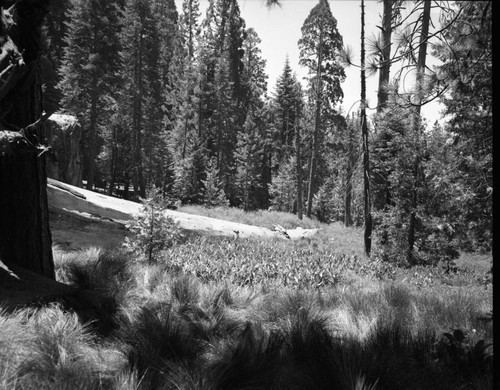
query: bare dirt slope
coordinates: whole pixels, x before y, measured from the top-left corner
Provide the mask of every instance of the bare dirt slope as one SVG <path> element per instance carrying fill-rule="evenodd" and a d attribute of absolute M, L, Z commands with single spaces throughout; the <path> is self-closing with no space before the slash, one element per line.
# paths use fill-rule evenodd
<path fill-rule="evenodd" d="M 49 206 L 51 213 L 51 228 L 54 242 L 59 245 L 73 247 L 100 246 L 106 248 L 119 245 L 127 233 L 125 226 L 141 209 L 141 204 L 105 195 L 69 185 L 49 179 L 47 191 Z M 294 240 L 314 235 L 318 229 L 298 229 L 285 230 L 277 226 L 276 230 L 185 213 L 166 209 L 165 213 L 179 223 L 180 227 L 190 233 L 238 238 L 278 238 Z"/>

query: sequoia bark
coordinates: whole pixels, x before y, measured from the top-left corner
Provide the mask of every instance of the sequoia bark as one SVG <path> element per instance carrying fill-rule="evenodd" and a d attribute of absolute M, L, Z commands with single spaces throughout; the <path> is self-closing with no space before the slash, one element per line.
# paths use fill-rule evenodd
<path fill-rule="evenodd" d="M 2 14 L 0 33 L 0 53 L 7 53 L 0 63 L 0 260 L 7 265 L 15 265 L 54 279 L 54 268 L 52 255 L 46 187 L 47 183 L 42 143 L 44 138 L 42 122 L 35 126 L 30 126 L 42 117 L 42 100 L 39 63 L 41 26 L 47 10 L 48 0 L 18 0 L 14 6 L 12 1 L 0 0 L 0 10 Z"/>

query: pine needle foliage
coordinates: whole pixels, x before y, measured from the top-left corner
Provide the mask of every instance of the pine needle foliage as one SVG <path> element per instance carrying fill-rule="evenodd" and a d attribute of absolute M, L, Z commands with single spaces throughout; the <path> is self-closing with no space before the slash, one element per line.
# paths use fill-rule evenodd
<path fill-rule="evenodd" d="M 222 181 L 220 179 L 220 172 L 217 166 L 215 159 L 212 159 L 208 165 L 206 175 L 206 179 L 202 181 L 205 189 L 203 198 L 203 202 L 206 207 L 211 208 L 223 206 L 229 206 L 229 202 L 225 194 Z"/>
<path fill-rule="evenodd" d="M 160 252 L 161 251 L 172 246 L 183 238 L 180 228 L 178 227 L 178 223 L 164 213 L 166 208 L 159 190 L 153 189 L 150 193 L 148 198 L 142 199 L 142 209 L 133 222 L 126 226 L 133 234 L 133 238 L 126 237 L 124 247 L 129 251 L 140 255 L 140 257 L 145 259 L 151 264 L 157 260 Z"/>

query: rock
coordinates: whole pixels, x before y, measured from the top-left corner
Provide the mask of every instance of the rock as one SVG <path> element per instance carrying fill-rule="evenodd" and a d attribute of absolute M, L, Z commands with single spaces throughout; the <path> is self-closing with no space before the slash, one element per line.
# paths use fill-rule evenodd
<path fill-rule="evenodd" d="M 122 227 L 134 219 L 134 216 L 142 210 L 142 204 L 105 195 L 84 189 L 69 186 L 49 180 L 47 191 L 49 207 L 51 214 L 51 229 L 55 241 L 64 242 L 82 241 L 89 233 L 95 233 L 87 242 L 94 240 L 94 245 L 101 246 L 104 241 L 111 242 L 117 242 L 108 238 L 112 231 L 125 238 L 127 230 Z M 255 226 L 176 211 L 168 209 L 164 211 L 166 215 L 174 219 L 185 232 L 203 235 L 219 236 L 231 238 L 245 238 L 268 239 L 275 238 L 296 240 L 310 237 L 317 233 L 319 229 L 293 229 L 287 230 L 280 226 L 275 224 L 275 231 L 264 227 Z M 68 235 L 73 231 L 74 235 Z"/>
<path fill-rule="evenodd" d="M 48 154 L 47 161 L 47 177 L 64 182 L 78 187 L 82 187 L 82 170 L 83 170 L 81 149 L 82 131 L 77 119 L 74 116 L 55 113 L 48 118 L 46 125 L 46 142 L 51 148 L 51 153 Z"/>

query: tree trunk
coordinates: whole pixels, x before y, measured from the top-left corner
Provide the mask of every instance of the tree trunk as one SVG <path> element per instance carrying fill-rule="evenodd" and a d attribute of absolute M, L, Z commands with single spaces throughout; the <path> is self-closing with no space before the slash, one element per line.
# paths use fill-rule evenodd
<path fill-rule="evenodd" d="M 371 205 L 370 182 L 369 152 L 368 131 L 366 113 L 366 87 L 365 64 L 365 21 L 364 0 L 362 0 L 361 3 L 361 122 L 362 132 L 363 154 L 363 166 L 364 188 L 364 221 L 365 223 L 364 238 L 365 254 L 370 257 L 372 240 L 372 224 Z"/>
<path fill-rule="evenodd" d="M 411 265 L 415 264 L 417 260 L 414 254 L 415 235 L 416 213 L 418 198 L 419 177 L 420 163 L 420 118 L 422 95 L 422 87 L 426 61 L 427 44 L 429 29 L 431 4 L 431 0 L 425 0 L 422 18 L 422 23 L 420 39 L 420 44 L 417 62 L 417 71 L 416 80 L 417 100 L 413 117 L 413 125 L 415 144 L 415 158 L 413 166 L 413 183 L 411 209 L 408 233 L 408 239 L 407 260 Z"/>
<path fill-rule="evenodd" d="M 137 90 L 134 97 L 133 116 L 133 166 L 134 166 L 132 178 L 135 197 L 145 197 L 145 187 L 143 171 L 142 146 L 143 109 L 142 104 L 142 100 L 145 93 L 144 89 L 143 80 L 144 69 L 143 60 L 144 53 L 143 48 L 143 38 L 141 32 L 138 40 L 139 44 L 137 57 L 137 61 L 134 65 L 134 84 L 137 85 Z"/>
<path fill-rule="evenodd" d="M 309 170 L 308 196 L 307 209 L 307 217 L 311 218 L 313 195 L 314 181 L 316 166 L 317 151 L 318 145 L 319 127 L 320 113 L 321 107 L 319 102 L 317 102 L 316 111 L 315 129 L 313 134 L 312 147 Z"/>
<path fill-rule="evenodd" d="M 346 183 L 344 211 L 344 223 L 345 227 L 353 226 L 352 213 L 351 207 L 352 205 L 352 195 L 353 187 L 352 185 L 354 165 L 353 156 L 352 145 L 353 144 L 349 143 L 349 150 L 347 170 L 346 179 Z"/>
<path fill-rule="evenodd" d="M 98 104 L 97 85 L 97 81 L 94 76 L 92 92 L 92 96 L 90 116 L 89 139 L 89 143 L 88 145 L 89 149 L 88 153 L 87 170 L 87 183 L 86 188 L 89 190 L 93 190 L 94 185 L 95 167 L 95 161 L 97 154 L 97 137 L 98 115 Z"/>
<path fill-rule="evenodd" d="M 123 198 L 125 199 L 129 199 L 129 195 L 130 181 L 130 176 L 127 174 L 124 179 L 124 185 Z"/>
<path fill-rule="evenodd" d="M 380 65 L 379 76 L 378 91 L 377 96 L 378 98 L 377 113 L 380 113 L 386 106 L 388 95 L 387 85 L 389 82 L 390 77 L 391 55 L 392 20 L 394 0 L 383 0 L 382 36 L 382 56 Z"/>
<path fill-rule="evenodd" d="M 309 176 L 309 182 L 307 210 L 307 217 L 311 218 L 313 195 L 314 182 L 315 174 L 318 143 L 319 131 L 321 116 L 322 90 L 321 69 L 323 37 L 323 29 L 320 33 L 318 48 L 318 63 L 316 76 L 317 78 L 316 104 L 315 117 L 315 126 L 313 136 L 311 158 Z"/>
<path fill-rule="evenodd" d="M 5 26 L 0 20 L 0 98 L 0 259 L 6 264 L 16 265 L 54 279 L 54 268 L 51 247 L 51 237 L 49 227 L 46 185 L 45 156 L 35 147 L 44 139 L 43 124 L 21 134 L 19 131 L 40 119 L 42 112 L 39 54 L 41 25 L 48 6 L 48 1 L 40 0 L 17 1 L 17 25 Z M 0 13 L 8 2 L 0 0 Z M 14 66 L 9 65 L 12 59 L 17 60 Z M 25 66 L 16 66 L 24 61 Z"/>
<path fill-rule="evenodd" d="M 301 152 L 300 141 L 301 143 L 300 134 L 300 128 L 298 122 L 298 117 L 296 109 L 295 120 L 295 132 L 296 154 L 296 163 L 297 185 L 297 213 L 299 220 L 303 220 L 303 199 L 302 194 L 303 190 L 302 175 L 301 156 Z"/>
<path fill-rule="evenodd" d="M 108 196 L 113 196 L 116 181 L 117 169 L 118 148 L 117 147 L 118 142 L 117 139 L 117 130 L 116 126 L 112 126 L 112 138 L 110 166 L 110 180 L 108 192 Z"/>
<path fill-rule="evenodd" d="M 381 35 L 382 40 L 381 45 L 381 56 L 379 74 L 378 91 L 377 96 L 378 100 L 377 109 L 377 114 L 380 115 L 387 106 L 387 103 L 389 94 L 387 88 L 390 78 L 391 56 L 391 40 L 393 25 L 392 21 L 393 13 L 394 0 L 383 0 L 382 34 Z M 376 186 L 382 186 L 385 188 L 384 193 L 378 196 L 376 192 L 373 207 L 376 209 L 383 209 L 389 207 L 391 202 L 391 196 L 389 188 L 389 172 L 379 172 L 378 176 L 380 181 L 380 184 L 375 183 Z M 387 232 L 383 232 L 382 234 L 387 234 Z"/>

